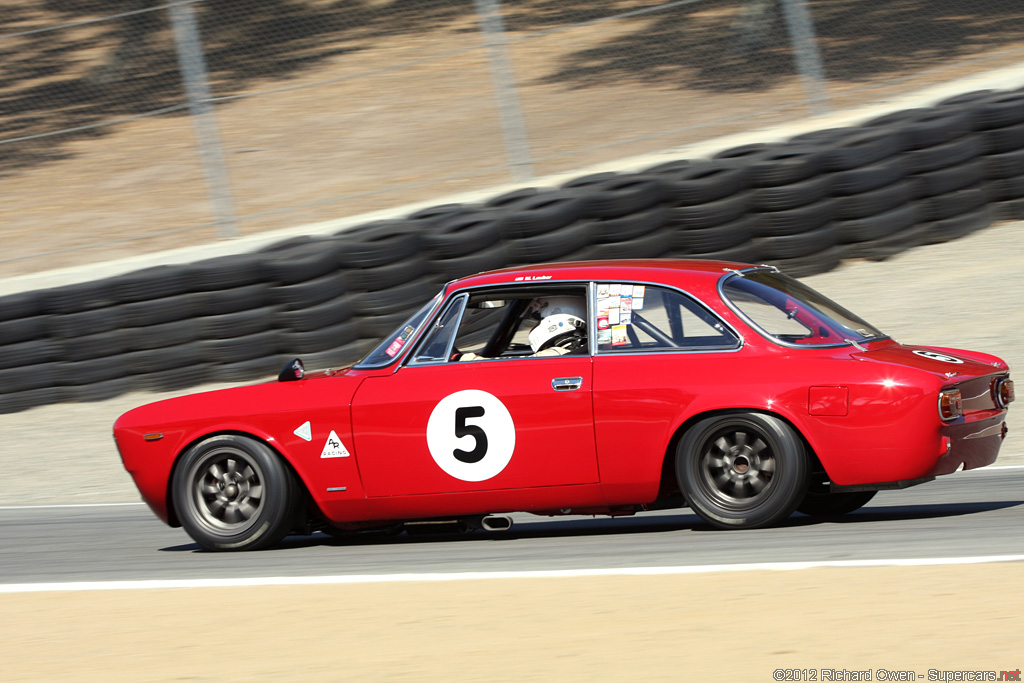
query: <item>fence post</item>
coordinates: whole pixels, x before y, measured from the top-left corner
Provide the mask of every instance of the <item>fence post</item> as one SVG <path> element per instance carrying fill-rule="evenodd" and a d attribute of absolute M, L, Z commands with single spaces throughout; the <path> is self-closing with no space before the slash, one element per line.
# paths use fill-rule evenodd
<path fill-rule="evenodd" d="M 196 129 L 207 187 L 219 236 L 225 238 L 238 236 L 232 191 L 209 87 L 208 74 L 194 11 L 191 3 L 176 3 L 168 6 L 176 44 L 178 59 L 191 115 Z"/>
<path fill-rule="evenodd" d="M 509 61 L 505 45 L 505 33 L 498 0 L 474 0 L 481 21 L 481 25 L 488 51 L 491 74 L 495 92 L 504 142 L 511 166 L 512 178 L 517 181 L 526 181 L 534 177 L 527 133 L 519 104 L 514 73 Z"/>
<path fill-rule="evenodd" d="M 824 85 L 825 79 L 824 72 L 811 19 L 806 0 L 781 0 L 787 26 L 793 48 L 798 69 L 801 75 L 812 113 L 818 115 L 826 113 L 830 110 Z"/>

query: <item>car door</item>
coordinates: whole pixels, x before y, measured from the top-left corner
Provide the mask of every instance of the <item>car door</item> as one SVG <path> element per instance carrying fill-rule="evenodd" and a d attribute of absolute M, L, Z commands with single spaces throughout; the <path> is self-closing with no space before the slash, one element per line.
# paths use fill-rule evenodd
<path fill-rule="evenodd" d="M 361 475 L 369 498 L 476 492 L 522 490 L 598 483 L 592 404 L 592 358 L 586 354 L 539 357 L 525 356 L 509 342 L 514 355 L 464 362 L 449 360 L 451 342 L 441 353 L 429 351 L 437 345 L 428 338 L 413 358 L 390 375 L 366 378 L 358 390 L 352 403 L 352 418 Z M 450 303 L 434 326 L 457 325 L 466 297 Z M 477 334 L 481 325 L 464 321 L 461 327 Z"/>

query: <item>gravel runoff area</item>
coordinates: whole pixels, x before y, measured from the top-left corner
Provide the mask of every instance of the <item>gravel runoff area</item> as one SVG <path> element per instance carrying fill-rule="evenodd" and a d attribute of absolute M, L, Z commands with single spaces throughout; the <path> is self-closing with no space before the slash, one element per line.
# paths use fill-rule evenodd
<path fill-rule="evenodd" d="M 1024 222 L 1001 223 L 952 242 L 916 248 L 883 262 L 849 261 L 834 271 L 805 279 L 810 284 L 902 342 L 979 350 L 1002 356 L 1018 373 L 1024 366 L 1024 327 L 1021 320 L 1024 280 Z M 99 403 L 51 405 L 0 417 L 0 436 L 4 445 L 0 458 L 0 504 L 36 504 L 130 502 L 139 500 L 136 489 L 122 466 L 111 437 L 111 425 L 120 414 L 135 406 L 171 396 L 216 387 L 197 387 L 191 390 L 164 394 L 136 393 Z M 1011 430 L 1001 452 L 999 464 L 1024 464 L 1024 401 L 1011 407 L 1008 423 Z"/>

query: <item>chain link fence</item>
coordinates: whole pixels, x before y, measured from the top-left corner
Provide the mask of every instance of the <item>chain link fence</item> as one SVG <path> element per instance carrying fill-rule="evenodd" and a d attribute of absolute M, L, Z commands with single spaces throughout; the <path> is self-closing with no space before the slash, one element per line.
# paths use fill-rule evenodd
<path fill-rule="evenodd" d="M 516 182 L 881 100 L 932 84 L 1024 61 L 1024 8 L 1018 0 L 589 0 L 246 0 L 116 0 L 6 0 L 0 21 L 0 108 L 0 276 L 22 274 L 325 220 L 509 182 Z"/>

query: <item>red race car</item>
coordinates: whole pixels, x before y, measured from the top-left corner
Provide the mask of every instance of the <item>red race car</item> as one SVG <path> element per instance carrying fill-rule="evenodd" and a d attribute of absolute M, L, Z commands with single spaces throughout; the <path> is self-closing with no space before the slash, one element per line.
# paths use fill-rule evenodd
<path fill-rule="evenodd" d="M 553 264 L 493 271 L 453 281 L 353 367 L 305 374 L 298 359 L 284 369 L 278 381 L 187 396 L 142 406 L 119 417 L 113 428 L 119 451 L 143 498 L 164 523 L 182 526 L 201 547 L 214 550 L 256 549 L 275 544 L 291 531 L 319 529 L 336 534 L 446 522 L 467 528 L 508 529 L 509 513 L 630 515 L 644 510 L 688 506 L 710 525 L 725 529 L 765 527 L 799 512 L 829 517 L 860 508 L 880 489 L 902 488 L 957 471 L 992 464 L 1007 431 L 1003 420 L 1014 393 L 1006 362 L 979 352 L 902 345 L 810 288 L 770 267 L 707 261 L 649 260 Z"/>

